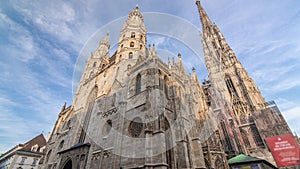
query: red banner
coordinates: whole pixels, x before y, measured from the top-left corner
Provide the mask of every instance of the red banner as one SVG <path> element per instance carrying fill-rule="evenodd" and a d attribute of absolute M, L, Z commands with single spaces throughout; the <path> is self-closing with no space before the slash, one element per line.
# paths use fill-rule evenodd
<path fill-rule="evenodd" d="M 267 138 L 266 137 L 266 141 L 268 145 L 275 160 L 278 167 L 300 165 L 300 151 L 299 146 L 295 140 L 293 135 L 291 134 L 287 134 L 289 135 L 284 135 Z"/>

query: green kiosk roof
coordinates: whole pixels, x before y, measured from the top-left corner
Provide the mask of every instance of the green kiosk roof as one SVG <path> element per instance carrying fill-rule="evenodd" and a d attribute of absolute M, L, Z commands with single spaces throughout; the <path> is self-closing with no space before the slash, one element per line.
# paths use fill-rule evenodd
<path fill-rule="evenodd" d="M 243 154 L 241 154 L 239 155 L 234 157 L 230 159 L 229 159 L 228 163 L 231 164 L 243 163 L 252 162 L 263 161 L 263 159 L 261 159 L 254 157 Z"/>

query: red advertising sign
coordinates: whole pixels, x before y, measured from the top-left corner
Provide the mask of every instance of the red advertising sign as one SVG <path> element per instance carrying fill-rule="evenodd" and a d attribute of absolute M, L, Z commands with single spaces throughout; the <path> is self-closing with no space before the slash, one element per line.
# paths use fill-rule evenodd
<path fill-rule="evenodd" d="M 300 165 L 300 151 L 299 146 L 295 140 L 292 134 L 287 134 L 289 135 L 284 135 L 267 138 L 266 137 L 266 141 L 268 145 L 275 160 L 278 167 Z"/>

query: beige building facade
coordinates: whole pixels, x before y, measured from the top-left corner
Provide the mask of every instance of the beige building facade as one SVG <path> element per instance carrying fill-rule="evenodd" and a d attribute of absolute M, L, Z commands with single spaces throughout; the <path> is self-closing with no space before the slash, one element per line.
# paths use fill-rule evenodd
<path fill-rule="evenodd" d="M 14 147 L 0 156 L 0 169 L 37 169 L 38 165 L 44 154 L 44 152 L 46 145 L 46 141 L 43 135 L 41 134 L 31 140 L 23 144 L 20 144 Z"/>

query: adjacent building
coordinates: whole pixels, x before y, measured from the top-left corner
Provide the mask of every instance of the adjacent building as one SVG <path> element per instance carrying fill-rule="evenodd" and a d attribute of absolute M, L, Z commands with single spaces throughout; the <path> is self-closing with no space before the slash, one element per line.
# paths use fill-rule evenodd
<path fill-rule="evenodd" d="M 46 145 L 46 141 L 43 135 L 41 134 L 31 140 L 23 144 L 20 144 L 16 146 L 0 156 L 0 169 L 36 169 L 38 168 L 38 164 L 40 160 L 44 154 L 45 147 Z"/>

